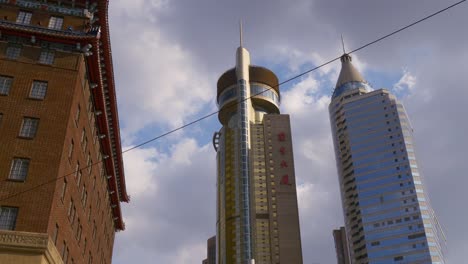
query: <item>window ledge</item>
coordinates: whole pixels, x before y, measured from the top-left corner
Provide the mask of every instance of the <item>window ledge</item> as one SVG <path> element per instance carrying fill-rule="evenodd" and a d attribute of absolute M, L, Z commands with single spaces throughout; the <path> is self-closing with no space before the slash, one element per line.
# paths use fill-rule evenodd
<path fill-rule="evenodd" d="M 54 67 L 52 66 L 54 66 L 53 63 L 45 63 L 37 62 L 37 64 L 44 66 Z"/>
<path fill-rule="evenodd" d="M 44 98 L 37 98 L 31 97 L 27 97 L 28 100 L 37 101 L 44 101 Z"/>
<path fill-rule="evenodd" d="M 24 180 L 18 179 L 14 179 L 8 178 L 7 181 L 14 182 L 23 183 L 26 181 Z"/>
<path fill-rule="evenodd" d="M 22 139 L 28 140 L 32 140 L 35 138 L 33 137 L 19 136 L 17 136 L 17 138 Z"/>

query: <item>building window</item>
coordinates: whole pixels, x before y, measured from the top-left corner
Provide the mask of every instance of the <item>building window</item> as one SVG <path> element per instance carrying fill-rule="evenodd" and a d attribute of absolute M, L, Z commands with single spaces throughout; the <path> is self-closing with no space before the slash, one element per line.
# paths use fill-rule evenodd
<path fill-rule="evenodd" d="M 28 138 L 33 138 L 36 134 L 38 126 L 39 120 L 40 119 L 34 118 L 25 117 L 23 120 L 23 121 L 19 136 L 21 137 Z"/>
<path fill-rule="evenodd" d="M 93 227 L 92 238 L 95 239 L 96 235 L 96 228 L 97 230 L 95 220 L 93 223 Z"/>
<path fill-rule="evenodd" d="M 86 205 L 87 197 L 86 185 L 84 184 L 82 188 L 81 195 L 81 201 L 83 206 L 85 206 Z"/>
<path fill-rule="evenodd" d="M 78 173 L 80 170 L 80 164 L 78 161 L 75 167 L 75 172 L 74 170 L 75 174 L 75 179 L 77 179 Z"/>
<path fill-rule="evenodd" d="M 20 55 L 21 51 L 21 46 L 17 45 L 9 45 L 6 50 L 6 58 L 11 59 L 18 59 Z"/>
<path fill-rule="evenodd" d="M 28 173 L 29 165 L 30 161 L 29 159 L 21 158 L 15 158 L 13 160 L 9 176 L 9 179 L 16 180 L 24 181 L 25 180 Z"/>
<path fill-rule="evenodd" d="M 59 229 L 59 227 L 57 223 L 56 223 L 54 231 L 52 238 L 54 242 L 55 246 L 57 244 L 57 240 Z"/>
<path fill-rule="evenodd" d="M 47 91 L 48 83 L 44 81 L 33 81 L 33 82 L 30 94 L 30 98 L 38 99 L 42 99 L 41 100 L 45 98 Z"/>
<path fill-rule="evenodd" d="M 73 153 L 74 147 L 74 142 L 72 138 L 71 143 L 69 148 L 68 157 L 69 161 L 71 161 Z"/>
<path fill-rule="evenodd" d="M 82 142 L 82 148 L 83 152 L 85 152 L 87 148 L 88 141 L 86 136 L 85 136 Z"/>
<path fill-rule="evenodd" d="M 70 218 L 72 210 L 74 202 L 73 203 L 73 199 L 71 199 L 70 205 L 68 211 L 68 215 Z"/>
<path fill-rule="evenodd" d="M 90 174 L 92 169 L 92 163 L 91 154 L 89 153 L 88 152 L 87 161 L 88 174 Z"/>
<path fill-rule="evenodd" d="M 72 230 L 75 222 L 75 220 L 74 222 L 76 215 L 76 208 L 77 207 L 73 206 L 70 218 L 70 220 L 72 228 Z"/>
<path fill-rule="evenodd" d="M 15 228 L 16 220 L 18 211 L 18 207 L 6 207 L 2 206 L 1 208 L 0 206 L 0 230 L 14 230 Z"/>
<path fill-rule="evenodd" d="M 67 183 L 68 184 L 66 179 L 64 179 L 62 191 L 61 196 L 62 203 L 63 202 L 65 197 L 67 187 Z"/>
<path fill-rule="evenodd" d="M 32 13 L 30 12 L 20 11 L 18 14 L 16 21 L 16 23 L 25 24 L 30 24 L 31 22 Z"/>
<path fill-rule="evenodd" d="M 79 242 L 81 238 L 81 228 L 82 228 L 80 219 L 78 217 L 77 222 L 77 229 L 75 235 L 75 236 L 78 241 Z"/>
<path fill-rule="evenodd" d="M 86 249 L 87 245 L 87 240 L 85 237 L 84 242 L 83 249 L 83 253 L 81 254 L 85 254 Z"/>
<path fill-rule="evenodd" d="M 0 95 L 8 95 L 12 84 L 13 79 L 12 77 L 4 76 L 0 76 Z"/>
<path fill-rule="evenodd" d="M 76 114 L 75 115 L 75 123 L 76 127 L 78 127 L 80 115 L 81 110 L 80 105 L 78 105 Z M 84 131 L 83 129 L 82 140 L 83 142 Z"/>
<path fill-rule="evenodd" d="M 50 50 L 42 50 L 39 59 L 39 63 L 50 65 L 52 65 L 54 63 L 55 53 L 54 51 Z"/>
<path fill-rule="evenodd" d="M 48 28 L 52 29 L 61 30 L 62 28 L 63 22 L 63 18 L 61 17 L 51 16 L 49 22 Z"/>
<path fill-rule="evenodd" d="M 81 181 L 82 176 L 82 172 L 81 169 L 80 169 L 77 174 L 77 180 L 76 178 L 77 182 L 78 187 L 79 186 Z"/>
<path fill-rule="evenodd" d="M 81 142 L 80 142 L 82 147 L 83 153 L 86 149 L 87 143 L 86 132 L 85 128 L 83 128 L 81 138 Z"/>
<path fill-rule="evenodd" d="M 66 264 L 68 263 L 69 248 L 68 248 L 66 243 L 64 240 L 63 242 L 62 257 L 63 263 Z"/>

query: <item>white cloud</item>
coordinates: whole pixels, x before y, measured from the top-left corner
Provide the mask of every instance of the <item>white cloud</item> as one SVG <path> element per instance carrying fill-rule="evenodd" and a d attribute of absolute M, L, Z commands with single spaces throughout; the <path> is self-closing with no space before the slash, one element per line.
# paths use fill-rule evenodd
<path fill-rule="evenodd" d="M 190 263 L 199 262 L 206 257 L 206 240 L 215 234 L 215 172 L 215 153 L 210 145 L 199 146 L 193 138 L 184 138 L 171 146 L 168 153 L 162 154 L 154 149 L 136 149 L 126 154 L 126 178 L 129 192 L 132 197 L 130 204 L 123 204 L 123 212 L 126 230 L 117 234 L 114 259 L 116 263 L 128 263 L 132 261 L 136 263 Z M 141 257 L 137 255 L 137 248 L 144 249 Z M 129 240 L 134 247 L 128 247 Z"/>
<path fill-rule="evenodd" d="M 142 16 L 150 10 L 160 10 L 166 7 L 165 1 L 151 1 L 152 5 L 147 6 L 147 2 L 138 2 L 134 5 L 133 0 L 131 4 L 125 4 L 121 3 L 113 7 L 114 17 L 123 16 L 128 13 L 124 19 L 115 19 L 111 20 L 113 47 L 114 52 L 120 55 L 114 57 L 117 84 L 119 93 L 120 113 L 123 120 L 123 129 L 127 139 L 131 139 L 132 134 L 149 125 L 168 125 L 173 128 L 182 124 L 186 118 L 197 113 L 213 99 L 214 90 L 208 81 L 207 74 L 184 45 L 168 38 L 155 24 L 152 20 L 157 20 L 158 12 Z"/>
<path fill-rule="evenodd" d="M 154 161 L 157 157 L 163 156 L 154 149 L 136 149 L 132 151 L 124 154 L 125 169 L 127 190 L 129 194 L 131 194 L 132 199 L 139 198 L 139 196 L 148 193 L 152 193 L 157 191 L 155 181 L 154 175 L 156 171 L 158 166 Z"/>
<path fill-rule="evenodd" d="M 293 115 L 305 113 L 311 108 L 317 109 L 318 110 L 326 108 L 328 103 L 329 99 L 325 96 L 318 95 L 319 87 L 320 83 L 311 75 L 308 75 L 301 80 L 301 81 L 297 83 L 289 90 L 282 92 L 282 99 L 281 106 L 284 111 L 283 112 Z"/>
<path fill-rule="evenodd" d="M 415 75 L 412 74 L 407 68 L 403 69 L 403 74 L 399 81 L 393 86 L 393 89 L 397 92 L 401 92 L 407 90 L 411 92 L 416 85 L 416 83 L 417 79 Z"/>

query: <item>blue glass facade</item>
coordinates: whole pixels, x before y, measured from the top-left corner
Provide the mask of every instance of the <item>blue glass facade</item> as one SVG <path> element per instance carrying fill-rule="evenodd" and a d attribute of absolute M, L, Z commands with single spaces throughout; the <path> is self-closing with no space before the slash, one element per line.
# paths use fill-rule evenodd
<path fill-rule="evenodd" d="M 351 258 L 357 263 L 444 263 L 439 239 L 440 234 L 438 225 L 425 193 L 415 156 L 412 137 L 412 129 L 403 106 L 386 90 L 370 91 L 365 83 L 351 82 L 342 85 L 335 90 L 329 109 L 339 178 L 346 229 Z"/>

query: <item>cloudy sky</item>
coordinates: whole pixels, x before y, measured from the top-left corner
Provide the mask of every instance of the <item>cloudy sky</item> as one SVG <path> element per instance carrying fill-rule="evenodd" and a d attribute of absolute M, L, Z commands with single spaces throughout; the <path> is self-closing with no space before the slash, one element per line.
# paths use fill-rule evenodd
<path fill-rule="evenodd" d="M 384 1 L 366 0 L 236 0 L 111 0 L 109 10 L 112 47 L 124 149 L 135 145 L 216 110 L 215 98 L 217 78 L 226 70 L 234 66 L 235 50 L 238 45 L 238 20 L 243 19 L 245 45 L 251 53 L 253 64 L 265 66 L 275 71 L 280 79 L 284 80 L 340 55 L 341 51 L 340 34 L 344 37 L 347 50 L 351 50 L 455 2 L 451 0 Z M 353 54 L 354 63 L 374 88 L 386 88 L 394 92 L 405 104 L 415 131 L 417 156 L 433 206 L 446 233 L 449 251 L 449 263 L 464 263 L 468 245 L 466 226 L 468 215 L 466 208 L 468 179 L 466 156 L 468 128 L 465 114 L 468 95 L 468 36 L 465 31 L 468 24 L 468 3 L 459 6 L 377 44 Z M 178 263 L 199 264 L 206 256 L 206 239 L 215 234 L 215 153 L 211 143 L 212 134 L 221 127 L 214 116 L 190 127 L 125 154 L 126 181 L 131 203 L 122 205 L 126 230 L 117 234 L 113 260 L 116 264 L 139 263 Z M 282 112 L 291 115 L 304 263 L 336 264 L 331 230 L 343 224 L 327 107 L 340 67 L 337 62 L 282 86 Z"/>

